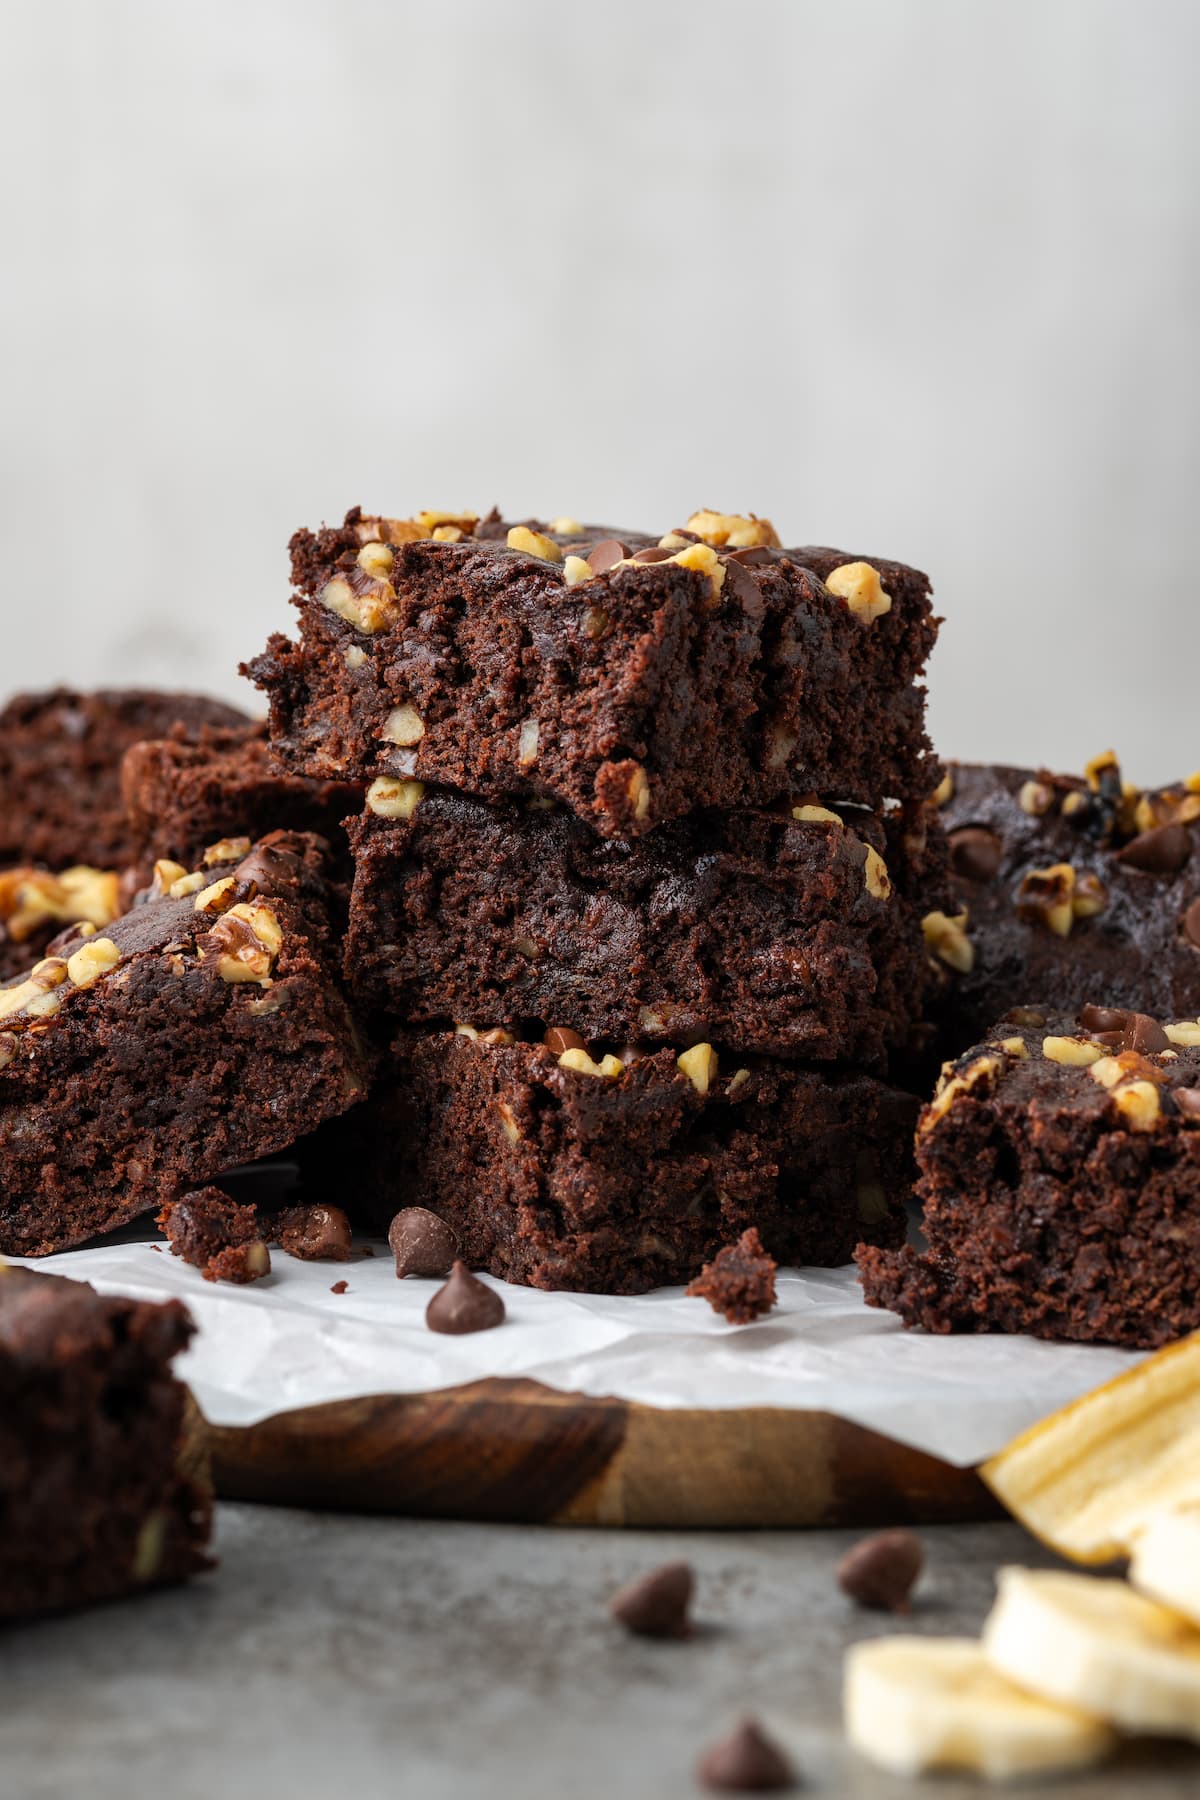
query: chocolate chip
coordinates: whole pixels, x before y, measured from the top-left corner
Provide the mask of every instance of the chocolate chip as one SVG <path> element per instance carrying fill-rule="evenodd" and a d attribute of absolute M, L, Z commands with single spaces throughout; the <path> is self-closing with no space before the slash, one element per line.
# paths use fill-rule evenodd
<path fill-rule="evenodd" d="M 688 1612 L 694 1589 L 694 1574 L 689 1562 L 680 1560 L 665 1564 L 626 1584 L 612 1597 L 609 1608 L 611 1615 L 631 1633 L 652 1638 L 684 1638 L 692 1634 Z"/>
<path fill-rule="evenodd" d="M 837 1580 L 843 1591 L 859 1605 L 870 1609 L 897 1612 L 910 1612 L 909 1597 L 921 1571 L 924 1559 L 921 1543 L 911 1531 L 900 1528 L 883 1531 L 860 1541 L 845 1554 L 837 1565 Z"/>
<path fill-rule="evenodd" d="M 1171 1091 L 1171 1096 L 1180 1113 L 1187 1118 L 1200 1118 L 1200 1088 L 1176 1088 Z"/>
<path fill-rule="evenodd" d="M 1193 946 L 1200 948 L 1200 898 L 1190 904 L 1183 917 L 1183 934 Z"/>
<path fill-rule="evenodd" d="M 951 860 L 955 872 L 964 879 L 981 882 L 992 880 L 999 869 L 1003 854 L 1003 841 L 995 833 L 983 827 L 967 826 L 951 832 L 948 837 Z"/>
<path fill-rule="evenodd" d="M 348 1283 L 344 1278 L 331 1285 L 330 1292 L 339 1295 L 344 1294 L 348 1289 Z"/>
<path fill-rule="evenodd" d="M 1135 837 L 1116 853 L 1115 860 L 1124 865 L 1147 873 L 1165 875 L 1178 873 L 1188 862 L 1191 852 L 1191 837 L 1185 826 L 1176 821 L 1146 830 Z"/>
<path fill-rule="evenodd" d="M 771 549 L 764 546 L 751 546 L 722 553 L 724 562 L 750 567 L 765 566 L 774 563 L 776 559 Z"/>
<path fill-rule="evenodd" d="M 741 562 L 731 557 L 725 559 L 726 567 L 726 589 L 737 601 L 744 611 L 752 615 L 761 616 L 765 611 L 765 604 L 762 592 L 757 582 Z"/>
<path fill-rule="evenodd" d="M 796 1783 L 795 1771 L 786 1755 L 765 1733 L 754 1718 L 747 1716 L 741 1720 L 731 1733 L 706 1751 L 696 1768 L 699 1781 L 710 1790 L 731 1792 L 780 1791 L 792 1788 Z"/>
<path fill-rule="evenodd" d="M 649 546 L 635 552 L 631 560 L 638 564 L 651 564 L 670 560 L 673 553 L 668 549 L 657 546 Z"/>
<path fill-rule="evenodd" d="M 605 539 L 595 544 L 589 553 L 587 561 L 595 574 L 603 573 L 628 556 L 628 548 L 618 539 Z"/>
<path fill-rule="evenodd" d="M 425 1314 L 427 1327 L 433 1331 L 450 1335 L 464 1335 L 497 1327 L 505 1319 L 505 1305 L 500 1295 L 473 1276 L 461 1260 L 455 1260 L 446 1284 L 431 1298 Z"/>
<path fill-rule="evenodd" d="M 266 893 L 281 885 L 295 885 L 303 866 L 299 856 L 270 845 L 258 844 L 237 865 L 233 872 L 235 880 L 240 883 L 253 883 L 258 893 Z"/>
<path fill-rule="evenodd" d="M 426 1276 L 445 1276 L 450 1269 L 459 1249 L 457 1236 L 447 1222 L 432 1211 L 418 1206 L 401 1210 L 392 1220 L 388 1234 L 388 1243 L 395 1258 L 397 1278 L 409 1275 Z"/>
<path fill-rule="evenodd" d="M 571 1049 L 586 1049 L 586 1042 L 579 1034 L 569 1028 L 553 1026 L 546 1030 L 543 1041 L 546 1047 L 558 1056 Z"/>
<path fill-rule="evenodd" d="M 336 1206 L 311 1205 L 287 1208 L 277 1215 L 274 1226 L 276 1240 L 285 1253 L 302 1260 L 348 1260 L 352 1245 L 352 1234 L 349 1220 L 344 1210 Z"/>
<path fill-rule="evenodd" d="M 1135 1051 L 1144 1054 L 1153 1054 L 1170 1047 L 1170 1041 L 1157 1020 L 1141 1013 L 1089 1006 L 1082 1008 L 1077 1018 L 1080 1025 L 1090 1036 L 1117 1052 Z"/>

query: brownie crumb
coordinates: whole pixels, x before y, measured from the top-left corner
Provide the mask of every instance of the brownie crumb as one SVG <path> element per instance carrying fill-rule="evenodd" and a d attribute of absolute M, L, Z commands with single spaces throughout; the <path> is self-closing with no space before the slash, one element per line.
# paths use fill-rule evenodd
<path fill-rule="evenodd" d="M 505 1317 L 504 1301 L 498 1293 L 473 1276 L 462 1261 L 455 1261 L 447 1281 L 431 1299 L 426 1310 L 426 1323 L 429 1330 L 450 1335 L 463 1335 L 492 1328 L 502 1323 Z"/>
<path fill-rule="evenodd" d="M 188 1193 L 163 1208 L 156 1219 L 170 1243 L 172 1253 L 199 1269 L 206 1280 L 247 1284 L 270 1272 L 270 1253 L 261 1233 L 257 1210 L 251 1205 L 240 1205 L 214 1185 Z"/>
<path fill-rule="evenodd" d="M 349 1220 L 343 1209 L 335 1206 L 307 1205 L 286 1208 L 277 1215 L 274 1222 L 274 1238 L 286 1254 L 302 1260 L 330 1260 L 341 1262 L 349 1259 L 352 1245 L 352 1233 Z"/>
<path fill-rule="evenodd" d="M 842 1590 L 860 1606 L 874 1610 L 907 1613 L 911 1611 L 910 1596 L 923 1567 L 924 1553 L 919 1539 L 908 1529 L 898 1528 L 880 1532 L 861 1540 L 844 1555 L 837 1565 L 837 1581 Z"/>
<path fill-rule="evenodd" d="M 693 1569 L 688 1562 L 681 1560 L 665 1564 L 627 1583 L 611 1599 L 609 1609 L 612 1617 L 634 1635 L 656 1638 L 686 1638 L 692 1634 L 689 1610 L 695 1586 Z"/>
<path fill-rule="evenodd" d="M 330 1292 L 339 1295 L 345 1293 L 348 1289 L 348 1283 L 344 1278 L 331 1285 Z"/>
<path fill-rule="evenodd" d="M 687 1296 L 707 1299 L 714 1311 L 722 1314 L 730 1324 L 747 1324 L 769 1312 L 776 1303 L 775 1275 L 777 1266 L 762 1245 L 757 1228 L 751 1226 L 735 1243 L 720 1250 L 716 1256 L 687 1287 Z"/>
<path fill-rule="evenodd" d="M 793 1788 L 796 1784 L 795 1772 L 788 1758 L 752 1717 L 744 1717 L 728 1736 L 712 1746 L 700 1760 L 697 1773 L 701 1785 L 711 1790 L 729 1792 L 780 1791 Z"/>

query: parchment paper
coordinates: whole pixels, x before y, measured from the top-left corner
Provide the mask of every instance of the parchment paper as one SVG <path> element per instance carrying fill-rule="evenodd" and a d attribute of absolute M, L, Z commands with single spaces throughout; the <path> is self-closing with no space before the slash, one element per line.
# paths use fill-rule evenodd
<path fill-rule="evenodd" d="M 438 1282 L 397 1278 L 386 1244 L 345 1264 L 303 1263 L 274 1250 L 272 1275 L 249 1288 L 213 1284 L 138 1231 L 102 1246 L 59 1254 L 27 1265 L 91 1281 L 100 1289 L 148 1298 L 183 1297 L 200 1327 L 198 1339 L 177 1367 L 213 1424 L 243 1426 L 284 1411 L 343 1398 L 434 1390 L 491 1376 L 528 1377 L 560 1390 L 621 1397 L 653 1406 L 715 1409 L 766 1406 L 831 1412 L 958 1465 L 970 1466 L 998 1450 L 1017 1432 L 1138 1360 L 1136 1353 L 997 1335 L 940 1337 L 905 1331 L 894 1317 L 865 1307 L 852 1269 L 780 1271 L 778 1308 L 751 1327 L 729 1327 L 706 1304 L 672 1288 L 633 1298 L 548 1293 L 494 1283 L 504 1295 L 508 1319 L 497 1329 L 457 1339 L 428 1332 L 423 1311 Z M 350 1285 L 342 1296 L 329 1291 L 340 1278 Z"/>

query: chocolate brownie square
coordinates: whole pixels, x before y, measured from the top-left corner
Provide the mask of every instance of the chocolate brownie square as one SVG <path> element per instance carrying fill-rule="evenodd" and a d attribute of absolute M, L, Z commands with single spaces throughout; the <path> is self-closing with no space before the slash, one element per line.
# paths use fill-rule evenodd
<path fill-rule="evenodd" d="M 1001 1021 L 982 1043 L 948 1066 L 933 1101 L 921 1112 L 916 1151 L 928 1249 L 862 1249 L 858 1255 L 866 1299 L 929 1331 L 997 1330 L 1153 1349 L 1200 1327 L 1200 1021 L 1159 1023 L 1145 1015 L 1087 1004 L 1077 1013 L 1052 1018 L 1028 1008 Z"/>
<path fill-rule="evenodd" d="M 223 839 L 257 838 L 275 829 L 315 832 L 339 849 L 344 848 L 342 821 L 363 807 L 362 786 L 305 778 L 280 766 L 272 759 L 264 721 L 231 727 L 203 727 L 194 735 L 178 727 L 161 739 L 138 742 L 125 753 L 120 779 L 132 840 L 132 862 L 147 879 L 154 861 L 165 858 L 192 866 L 200 861 L 207 847 Z"/>
<path fill-rule="evenodd" d="M 974 1042 L 1009 1008 L 1029 1003 L 1051 1011 L 1073 1010 L 1086 1001 L 1177 1017 L 1200 1013 L 1200 774 L 1166 788 L 1138 790 L 1123 782 L 1115 756 L 1098 757 L 1082 778 L 1003 766 L 949 765 L 939 798 L 949 842 L 956 897 L 925 923 L 931 951 L 941 975 L 940 1010 L 947 1050 L 955 1052 Z"/>
<path fill-rule="evenodd" d="M 401 1207 L 426 1207 L 450 1224 L 465 1262 L 510 1281 L 543 1288 L 633 1293 L 689 1278 L 751 1224 L 775 1260 L 831 1267 L 846 1262 L 859 1241 L 893 1244 L 903 1237 L 914 1102 L 866 1074 L 817 1070 L 761 1058 L 719 1059 L 708 1044 L 618 1057 L 551 1031 L 552 1046 L 467 1027 L 455 1033 L 401 1034 L 369 1103 L 353 1120 L 354 1196 L 383 1227 Z"/>
<path fill-rule="evenodd" d="M 193 1335 L 192 1321 L 179 1301 L 157 1304 L 98 1294 L 90 1285 L 12 1266 L 0 1266 L 0 1619 L 8 1620 L 70 1609 L 185 1580 L 205 1568 L 213 1502 L 203 1448 L 184 1386 L 171 1374 L 171 1362 Z"/>
<path fill-rule="evenodd" d="M 99 933 L 66 932 L 25 978 L 0 987 L 0 1251 L 38 1255 L 69 1247 L 156 1208 L 238 1164 L 282 1150 L 319 1122 L 348 1108 L 366 1089 L 365 1059 L 339 984 L 325 845 L 317 838 L 275 832 L 236 861 L 216 862 L 191 874 L 160 862 L 149 898 Z"/>
<path fill-rule="evenodd" d="M 661 540 L 560 520 L 545 528 L 435 513 L 408 521 L 366 516 L 354 508 L 341 527 L 296 533 L 291 547 L 301 638 L 275 637 L 246 671 L 269 696 L 274 750 L 299 772 L 333 779 L 416 778 L 494 799 L 540 795 L 561 801 L 605 837 L 631 838 L 698 808 L 765 805 L 799 791 L 877 805 L 885 798 L 921 799 L 936 785 L 938 771 L 925 734 L 922 671 L 937 632 L 925 576 L 900 564 L 827 549 L 783 549 L 768 521 L 702 512 Z"/>
<path fill-rule="evenodd" d="M 131 844 L 120 787 L 120 764 L 129 745 L 143 738 L 159 738 L 176 726 L 193 735 L 204 724 L 229 727 L 247 723 L 246 715 L 238 709 L 202 696 L 146 690 L 82 692 L 62 689 L 17 695 L 0 712 L 0 866 L 31 863 L 59 870 L 78 863 L 108 869 L 123 867 L 130 859 Z"/>
<path fill-rule="evenodd" d="M 350 828 L 355 870 L 346 953 L 346 974 L 356 1000 L 411 1025 L 482 1019 L 501 1025 L 568 1021 L 587 1038 L 648 1043 L 709 1039 L 731 1049 L 874 1065 L 910 1039 L 931 977 L 916 898 L 930 854 L 921 817 L 802 805 L 770 811 L 700 812 L 631 841 L 602 838 L 567 811 L 513 803 L 491 806 L 450 790 L 428 788 L 405 817 L 380 816 L 371 803 Z"/>

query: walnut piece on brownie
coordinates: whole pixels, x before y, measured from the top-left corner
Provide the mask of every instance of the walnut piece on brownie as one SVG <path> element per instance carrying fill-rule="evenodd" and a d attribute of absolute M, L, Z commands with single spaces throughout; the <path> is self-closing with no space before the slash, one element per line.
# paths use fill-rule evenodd
<path fill-rule="evenodd" d="M 368 1062 L 340 987 L 327 851 L 321 839 L 275 832 L 252 847 L 223 846 L 221 859 L 191 871 L 160 862 L 147 900 L 97 933 L 64 933 L 23 977 L 0 987 L 0 1251 L 37 1255 L 71 1246 L 165 1204 L 237 1165 L 283 1149 L 363 1096 Z"/>
<path fill-rule="evenodd" d="M 1012 767 L 950 764 L 939 811 L 949 842 L 954 896 L 945 910 L 926 919 L 926 941 L 943 990 L 935 1003 L 947 1052 L 955 1053 L 982 1036 L 1000 1015 L 1031 998 L 1051 1012 L 1073 1012 L 1084 999 L 1167 1017 L 1200 1013 L 1200 778 L 1193 776 L 1166 787 L 1141 790 L 1122 780 L 1116 757 L 1109 753 L 1093 760 L 1082 777 Z"/>
<path fill-rule="evenodd" d="M 785 549 L 768 521 L 702 511 L 660 538 L 560 519 L 551 524 L 429 513 L 410 520 L 372 517 L 355 507 L 339 527 L 297 532 L 290 545 L 300 639 L 276 635 L 245 671 L 270 697 L 273 750 L 299 773 L 340 780 L 432 782 L 493 799 L 553 797 L 604 836 L 628 840 L 698 808 L 767 804 L 807 789 L 877 805 L 887 798 L 922 800 L 940 775 L 925 733 L 922 673 L 937 631 L 926 576 L 899 563 L 821 548 Z"/>
<path fill-rule="evenodd" d="M 350 1120 L 321 1134 L 331 1177 L 354 1155 L 357 1204 L 381 1228 L 393 1220 L 398 1202 L 432 1211 L 448 1226 L 463 1261 L 503 1279 L 543 1288 L 634 1293 L 688 1278 L 734 1236 L 754 1223 L 773 1257 L 828 1267 L 845 1263 L 860 1240 L 892 1244 L 903 1237 L 915 1102 L 867 1074 L 719 1055 L 709 1044 L 616 1052 L 555 1026 L 544 1043 L 463 1024 L 457 1031 L 401 1032 L 367 1102 Z"/>
<path fill-rule="evenodd" d="M 132 860 L 133 842 L 121 792 L 120 767 L 125 751 L 139 739 L 160 738 L 173 729 L 192 736 L 206 725 L 227 728 L 249 723 L 241 709 L 199 695 L 133 689 L 84 692 L 60 688 L 17 695 L 0 710 L 0 864 L 33 863 L 57 870 L 81 863 L 108 869 L 122 868 Z"/>
<path fill-rule="evenodd" d="M 1064 1017 L 1025 1007 L 1000 1020 L 987 1038 L 946 1067 L 934 1097 L 921 1114 L 915 1143 L 927 1249 L 862 1248 L 857 1255 L 866 1299 L 929 1331 L 995 1330 L 1154 1349 L 1200 1326 L 1200 1019 L 1158 1021 L 1142 1013 L 1090 1004 Z"/>
<path fill-rule="evenodd" d="M 757 1229 L 751 1226 L 733 1243 L 722 1248 L 689 1284 L 686 1291 L 688 1296 L 706 1299 L 714 1311 L 722 1315 L 731 1324 L 748 1324 L 769 1312 L 776 1303 L 775 1276 L 778 1264 L 764 1250 Z"/>
<path fill-rule="evenodd" d="M 78 864 L 56 873 L 30 865 L 0 869 L 0 981 L 8 980 L 40 958 L 53 938 L 67 925 L 79 925 L 85 932 L 106 926 L 123 911 L 125 898 L 121 873 Z"/>
<path fill-rule="evenodd" d="M 0 1516 L 0 1620 L 61 1611 L 184 1580 L 210 1566 L 206 1551 L 212 1518 L 212 1494 L 203 1444 L 185 1388 L 171 1374 L 171 1359 L 186 1347 L 194 1328 L 178 1300 L 160 1304 L 99 1294 L 87 1284 L 13 1266 L 0 1266 Z"/>

